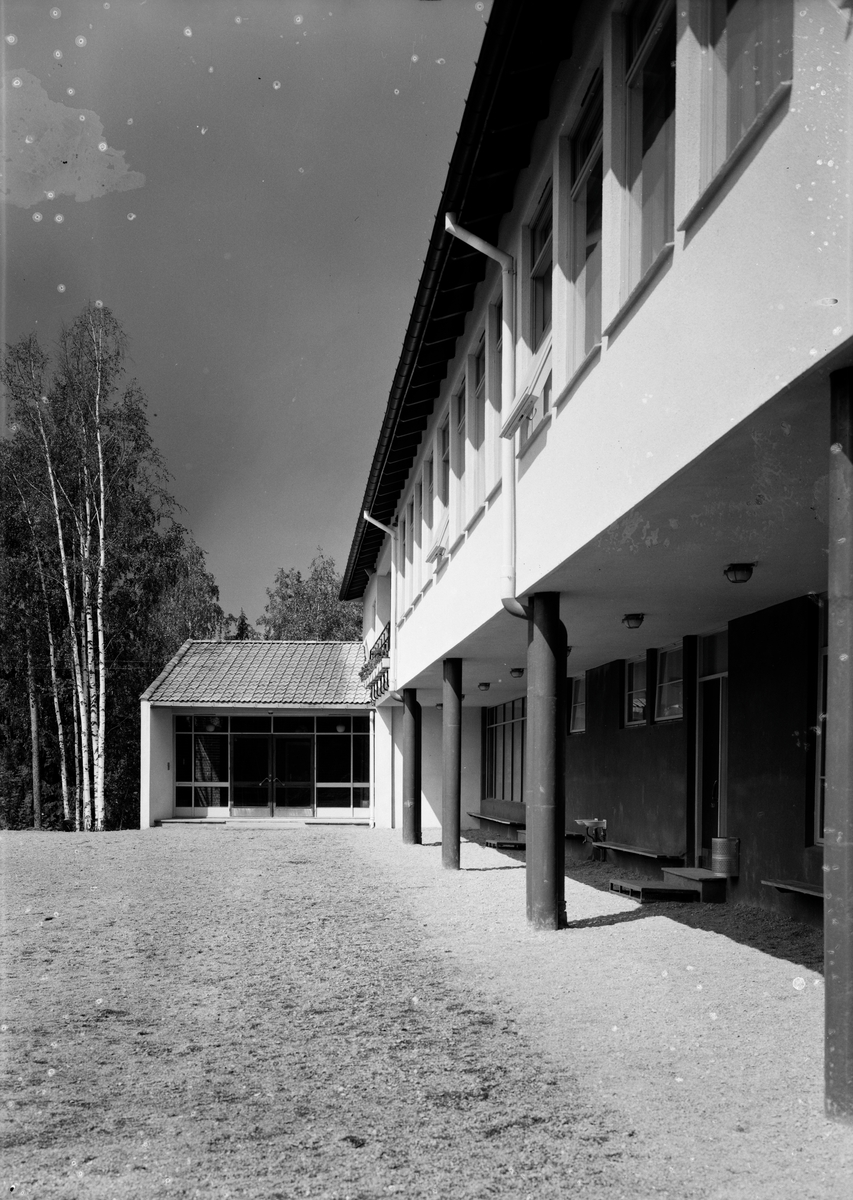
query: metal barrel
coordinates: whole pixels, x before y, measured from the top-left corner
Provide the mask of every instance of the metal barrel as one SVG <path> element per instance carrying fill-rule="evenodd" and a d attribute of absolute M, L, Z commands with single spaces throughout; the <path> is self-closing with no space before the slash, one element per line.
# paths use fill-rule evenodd
<path fill-rule="evenodd" d="M 713 872 L 736 878 L 739 874 L 739 838 L 717 837 L 711 839 L 711 868 Z"/>

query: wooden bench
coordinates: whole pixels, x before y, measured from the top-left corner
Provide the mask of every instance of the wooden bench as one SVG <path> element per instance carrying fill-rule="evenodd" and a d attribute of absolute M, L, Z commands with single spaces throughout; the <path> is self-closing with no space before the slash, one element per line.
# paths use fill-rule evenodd
<path fill-rule="evenodd" d="M 660 862 L 665 862 L 675 865 L 683 865 L 685 855 L 662 852 L 650 848 L 604 840 L 593 844 L 596 851 L 605 851 L 609 849 L 654 859 Z"/>
<path fill-rule="evenodd" d="M 478 811 L 468 810 L 468 815 L 474 818 L 485 832 L 495 834 L 500 840 L 523 845 L 524 841 L 523 832 L 526 828 L 525 807 L 520 803 L 493 798 L 483 798 Z"/>
<path fill-rule="evenodd" d="M 823 887 L 798 880 L 774 879 L 762 879 L 760 884 L 776 888 L 779 892 L 792 893 L 797 893 L 821 899 L 824 897 Z"/>

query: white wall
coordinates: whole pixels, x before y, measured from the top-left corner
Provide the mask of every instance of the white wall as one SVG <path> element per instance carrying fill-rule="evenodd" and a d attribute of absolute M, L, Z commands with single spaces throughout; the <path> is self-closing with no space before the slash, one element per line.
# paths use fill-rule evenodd
<path fill-rule="evenodd" d="M 394 777 L 394 761 L 395 757 L 394 736 L 394 708 L 389 706 L 377 708 L 375 715 L 374 734 L 374 814 L 376 826 L 380 828 L 399 827 L 399 821 L 395 820 L 394 803 L 395 798 Z"/>
<path fill-rule="evenodd" d="M 173 814 L 173 784 L 174 776 L 172 723 L 172 709 L 153 707 L 149 701 L 141 701 L 141 769 L 140 792 L 140 828 L 149 828 L 154 821 L 171 818 Z"/>
<path fill-rule="evenodd" d="M 788 104 L 777 112 L 702 216 L 684 232 L 677 232 L 670 265 L 603 343 L 600 359 L 560 403 L 558 363 L 570 363 L 571 303 L 555 303 L 552 355 L 555 373 L 554 408 L 549 425 L 518 459 L 517 593 L 522 596 L 725 435 L 851 339 L 850 100 L 853 46 L 833 5 L 825 0 L 795 9 L 793 86 Z M 397 687 L 405 686 L 500 612 L 499 573 L 502 496 L 500 490 L 406 614 L 399 629 Z M 530 165 L 518 180 L 516 208 L 503 221 L 498 243 L 519 258 L 532 205 L 549 173 L 560 179 L 561 146 L 576 117 L 588 76 L 584 62 L 574 59 L 564 67 L 554 89 L 551 117 L 537 130 Z M 697 50 L 683 21 L 678 48 L 679 108 L 676 115 L 676 223 L 698 197 L 694 162 L 702 115 L 688 98 L 696 77 Z M 495 284 L 493 271 L 480 287 L 398 510 L 403 511 L 468 355 L 473 352 Z M 584 42 L 597 62 L 606 6 L 586 6 Z M 604 233 L 605 275 L 620 271 L 619 222 Z M 519 344 L 516 398 L 524 384 L 531 354 Z M 555 297 L 570 287 L 558 253 L 555 259 Z M 603 324 L 615 315 L 619 289 L 611 288 Z M 616 186 L 612 176 L 605 182 L 606 199 Z"/>

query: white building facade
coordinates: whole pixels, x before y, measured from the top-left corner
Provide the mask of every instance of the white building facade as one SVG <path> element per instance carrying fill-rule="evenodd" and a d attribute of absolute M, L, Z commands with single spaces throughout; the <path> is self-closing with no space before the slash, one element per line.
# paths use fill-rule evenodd
<path fill-rule="evenodd" d="M 726 895 L 814 921 L 839 894 L 824 883 L 853 869 L 831 859 L 835 843 L 850 845 L 853 687 L 847 679 L 851 563 L 846 560 L 853 346 L 851 341 L 850 12 L 829 0 L 701 0 L 522 5 L 495 0 L 432 235 L 349 556 L 342 597 L 364 597 L 368 673 L 377 707 L 377 747 L 387 744 L 393 784 L 382 818 L 419 839 L 420 824 L 442 823 L 449 843 L 467 821 L 527 830 L 529 916 L 540 928 L 560 925 L 563 855 L 590 851 L 571 835 L 594 817 L 606 824 L 606 855 L 615 864 L 679 870 L 698 888 L 706 876 L 723 876 Z"/>

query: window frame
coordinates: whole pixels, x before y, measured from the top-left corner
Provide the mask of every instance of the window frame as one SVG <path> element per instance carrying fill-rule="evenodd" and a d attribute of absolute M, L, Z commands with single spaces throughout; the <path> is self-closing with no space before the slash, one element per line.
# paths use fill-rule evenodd
<path fill-rule="evenodd" d="M 586 672 L 584 674 L 572 677 L 569 681 L 571 685 L 569 700 L 569 709 L 568 732 L 570 736 L 586 732 Z M 576 715 L 582 710 L 580 722 L 576 721 Z"/>
<path fill-rule="evenodd" d="M 527 312 L 530 353 L 535 356 L 545 343 L 552 329 L 554 250 L 554 195 L 553 182 L 550 177 L 542 189 L 534 215 L 527 228 L 528 257 L 529 267 L 527 274 L 529 292 Z M 548 232 L 537 249 L 537 239 L 545 222 Z"/>
<path fill-rule="evenodd" d="M 650 272 L 674 243 L 675 223 L 675 107 L 677 31 L 674 0 L 661 0 L 657 5 L 637 3 L 628 13 L 625 25 L 624 120 L 625 124 L 625 197 L 627 208 L 626 235 L 621 286 L 621 303 L 625 303 L 643 278 Z M 664 87 L 666 115 L 650 147 L 644 151 L 645 76 L 649 65 L 661 51 L 662 39 L 671 32 L 674 36 L 669 74 Z M 654 208 L 654 195 L 646 196 L 645 189 L 652 164 L 648 157 L 663 133 L 663 207 Z M 663 231 L 660 245 L 653 236 L 653 222 L 659 218 Z M 635 37 L 634 21 L 643 20 L 643 32 Z"/>
<path fill-rule="evenodd" d="M 643 727 L 647 725 L 649 708 L 648 667 L 647 656 L 644 654 L 625 660 L 624 693 L 624 701 L 623 720 L 625 728 Z M 631 698 L 641 692 L 643 693 L 643 707 L 641 716 L 634 716 L 635 710 Z M 643 672 L 643 683 L 642 687 L 631 686 L 633 681 L 633 667 L 642 666 Z"/>
<path fill-rule="evenodd" d="M 684 649 L 682 643 L 677 643 L 660 649 L 657 654 L 657 660 L 655 676 L 654 711 L 654 723 L 661 723 L 684 719 L 685 696 L 684 691 L 685 680 L 684 667 Z M 664 714 L 661 710 L 661 692 L 664 687 L 672 687 L 679 683 L 681 687 L 681 709 L 680 713 Z M 663 678 L 666 663 L 669 657 L 676 654 L 681 655 L 681 673 L 680 677 L 669 680 Z"/>
<path fill-rule="evenodd" d="M 573 367 L 581 363 L 601 344 L 603 324 L 603 272 L 604 132 L 604 88 L 603 67 L 598 66 L 582 102 L 580 114 L 568 139 L 571 227 L 570 271 L 573 293 Z M 600 174 L 599 197 L 600 224 L 595 249 L 589 254 L 588 189 L 597 167 Z M 598 253 L 597 289 L 591 294 L 590 281 L 590 260 L 596 249 Z M 590 339 L 590 315 L 595 335 Z"/>

